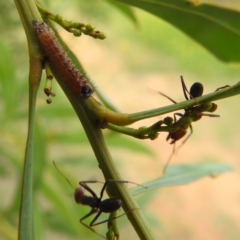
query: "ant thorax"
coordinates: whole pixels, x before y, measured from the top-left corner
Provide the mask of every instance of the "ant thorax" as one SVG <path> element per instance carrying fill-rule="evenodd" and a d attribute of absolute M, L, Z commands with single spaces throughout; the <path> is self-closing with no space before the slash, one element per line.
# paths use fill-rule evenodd
<path fill-rule="evenodd" d="M 76 203 L 84 205 L 87 205 L 93 208 L 95 208 L 96 207 L 98 203 L 97 204 L 97 199 L 96 199 L 91 196 L 84 195 L 84 189 L 81 187 L 79 187 L 75 189 L 74 196 L 74 200 L 75 198 Z"/>
<path fill-rule="evenodd" d="M 92 208 L 98 207 L 98 202 L 97 200 L 99 199 L 95 199 L 91 196 L 84 195 L 83 197 L 82 195 L 81 202 L 76 202 L 83 205 L 87 205 Z"/>

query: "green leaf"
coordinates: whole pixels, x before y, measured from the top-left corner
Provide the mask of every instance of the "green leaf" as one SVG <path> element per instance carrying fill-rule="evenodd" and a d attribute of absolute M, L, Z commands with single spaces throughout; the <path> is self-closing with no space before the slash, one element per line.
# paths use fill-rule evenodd
<path fill-rule="evenodd" d="M 170 166 L 168 168 L 165 175 L 162 176 L 152 181 L 143 184 L 147 189 L 142 188 L 144 187 L 138 186 L 130 189 L 132 195 L 137 195 L 150 190 L 161 187 L 173 186 L 187 184 L 207 176 L 213 177 L 217 177 L 220 174 L 233 169 L 229 166 L 230 165 L 215 163 L 209 163 L 203 162 L 205 163 L 185 164 L 181 164 Z"/>
<path fill-rule="evenodd" d="M 198 6 L 194 6 L 183 0 L 116 0 L 120 2 L 137 7 L 155 15 L 158 17 L 163 19 L 175 26 L 199 43 L 221 60 L 227 62 L 240 62 L 240 13 L 236 11 L 227 9 L 205 4 L 202 4 Z"/>
<path fill-rule="evenodd" d="M 18 240 L 30 240 L 34 239 L 34 228 L 33 209 L 32 210 L 33 203 L 32 196 L 33 188 L 32 190 L 33 180 L 33 163 L 34 155 L 33 151 L 34 145 L 34 125 L 35 109 L 36 103 L 37 89 L 35 89 L 30 93 L 29 118 L 29 124 L 27 141 L 25 154 L 22 183 L 21 196 L 20 212 L 19 221 L 19 233 Z"/>
<path fill-rule="evenodd" d="M 59 106 L 53 102 L 53 103 L 47 106 L 48 107 L 44 106 L 38 110 L 39 114 L 39 115 L 44 116 L 48 116 L 48 118 L 53 119 L 60 118 L 58 119 L 68 118 L 74 116 L 74 111 L 67 105 L 62 106 L 62 105 Z M 53 101 L 59 101 L 59 99 L 55 98 L 53 98 Z"/>
<path fill-rule="evenodd" d="M 85 132 L 80 128 L 76 130 L 78 131 L 73 132 L 63 133 L 57 133 L 59 132 L 54 133 L 54 141 L 55 143 L 68 144 L 77 144 L 81 143 L 82 144 L 87 144 L 88 146 L 88 141 Z"/>
<path fill-rule="evenodd" d="M 40 205 L 41 204 L 35 204 L 33 205 L 34 213 L 34 225 L 35 229 L 34 227 L 35 235 L 35 240 L 39 240 L 43 239 L 44 231 L 44 225 L 46 224 L 43 220 L 43 216 L 42 218 L 43 213 L 42 209 Z M 37 198 L 34 198 L 34 202 L 37 202 Z"/>
<path fill-rule="evenodd" d="M 29 106 L 28 131 L 24 162 L 23 171 L 22 183 L 21 194 L 20 213 L 19 217 L 18 240 L 35 240 L 34 230 L 33 207 L 33 170 L 34 148 L 34 133 L 35 113 L 36 101 L 37 97 L 37 93 L 41 77 L 42 70 L 41 66 L 42 66 L 40 61 L 33 61 L 33 58 L 30 58 L 29 84 Z"/>
<path fill-rule="evenodd" d="M 108 3 L 112 5 L 120 11 L 125 15 L 137 26 L 138 24 L 138 22 L 134 12 L 132 8 L 120 3 L 115 2 L 111 1 L 107 1 Z"/>
<path fill-rule="evenodd" d="M 15 227 L 12 224 L 7 218 L 8 217 L 4 216 L 1 212 L 0 215 L 0 223 L 1 221 L 0 228 L 0 233 L 2 237 L 0 238 L 3 239 L 12 240 L 16 239 L 17 232 Z"/>
<path fill-rule="evenodd" d="M 63 222 L 68 223 L 65 230 L 67 230 L 73 233 L 76 232 L 76 234 L 79 230 L 79 222 L 76 220 L 79 219 L 78 213 L 76 210 L 75 204 L 73 198 L 69 197 L 69 198 L 73 200 L 71 206 L 70 206 L 68 202 L 69 200 L 66 194 L 66 193 L 59 191 L 60 189 L 52 184 L 50 184 L 43 182 L 42 185 L 42 191 L 47 200 L 54 206 L 54 211 L 58 211 L 58 216 L 60 215 L 61 216 L 59 220 L 59 221 Z M 56 172 L 55 169 L 53 170 Z M 55 173 L 58 174 L 60 174 L 59 173 Z"/>
<path fill-rule="evenodd" d="M 46 162 L 46 139 L 44 133 L 45 133 L 43 129 L 39 126 L 38 122 L 36 122 L 35 129 L 34 128 L 35 132 L 34 143 L 35 143 L 34 150 L 34 161 L 33 180 L 33 185 L 34 191 L 37 191 L 43 179 L 43 173 L 45 168 Z"/>
<path fill-rule="evenodd" d="M 0 79 L 0 83 L 1 85 L 0 90 L 1 98 L 4 104 L 4 110 L 3 108 L 4 115 L 0 117 L 5 118 L 11 118 L 12 115 L 15 110 L 16 106 L 16 93 L 16 87 L 17 83 L 13 83 L 13 82 L 15 78 L 14 64 L 8 48 L 1 40 L 0 43 L 0 53 L 1 51 L 0 58 L 0 73 L 1 71 Z"/>

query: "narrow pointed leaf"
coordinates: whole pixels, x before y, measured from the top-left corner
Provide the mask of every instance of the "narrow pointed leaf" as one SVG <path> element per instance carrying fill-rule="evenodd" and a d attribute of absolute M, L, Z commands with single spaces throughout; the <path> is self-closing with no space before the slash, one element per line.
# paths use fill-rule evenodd
<path fill-rule="evenodd" d="M 138 23 L 138 22 L 134 12 L 132 8 L 123 4 L 112 1 L 106 1 L 109 3 L 119 10 L 120 11 L 126 16 L 127 16 L 129 20 L 131 20 L 137 27 Z"/>
<path fill-rule="evenodd" d="M 175 26 L 199 43 L 218 58 L 223 61 L 228 62 L 240 62 L 240 12 L 206 4 L 202 4 L 198 6 L 194 6 L 187 1 L 183 0 L 116 0 L 119 2 L 125 3 L 129 5 L 137 7 L 155 15 L 158 17 L 163 19 Z M 158 37 L 164 37 L 163 35 Z"/>
<path fill-rule="evenodd" d="M 143 184 L 147 189 L 142 187 L 136 186 L 138 187 L 131 188 L 131 191 L 132 195 L 137 195 L 150 190 L 161 187 L 173 186 L 187 184 L 195 181 L 201 178 L 208 176 L 212 177 L 216 177 L 220 174 L 233 169 L 228 165 L 224 164 L 212 163 L 207 163 L 203 162 L 205 163 L 187 164 L 182 164 L 170 166 L 168 168 L 166 174 L 152 181 Z"/>

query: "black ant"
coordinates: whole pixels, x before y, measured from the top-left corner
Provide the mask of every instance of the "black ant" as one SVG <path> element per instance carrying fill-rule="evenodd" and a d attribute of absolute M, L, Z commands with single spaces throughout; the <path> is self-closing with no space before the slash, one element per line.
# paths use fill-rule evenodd
<path fill-rule="evenodd" d="M 202 96 L 203 92 L 203 86 L 201 83 L 197 82 L 192 85 L 189 92 L 185 84 L 183 77 L 181 75 L 181 82 L 184 95 L 186 100 L 194 99 L 197 105 L 184 109 L 184 114 L 180 113 L 174 113 L 174 120 L 170 117 L 166 117 L 162 122 L 167 126 L 162 126 L 160 131 L 165 131 L 169 132 L 168 137 L 167 135 L 166 141 L 171 140 L 170 144 L 174 144 L 173 151 L 164 167 L 164 173 L 175 151 L 175 145 L 176 141 L 177 141 L 185 136 L 188 128 L 190 128 L 190 132 L 188 136 L 184 139 L 181 145 L 183 145 L 193 133 L 192 122 L 200 120 L 203 116 L 216 117 L 220 117 L 219 115 L 202 113 L 205 112 L 213 112 L 217 109 L 217 105 L 215 103 L 209 102 L 198 104 L 196 98 Z M 159 92 L 159 94 L 167 98 L 171 101 L 176 104 L 177 102 L 163 93 Z M 220 89 L 227 87 L 225 86 L 217 89 L 216 92 Z M 176 116 L 181 116 L 178 120 Z M 190 96 L 188 98 L 187 92 Z"/>
<path fill-rule="evenodd" d="M 108 198 L 104 200 L 102 200 L 104 192 L 106 188 L 109 183 L 132 183 L 143 187 L 146 188 L 145 186 L 132 182 L 123 180 L 106 180 L 102 188 L 100 193 L 100 197 L 98 197 L 94 191 L 86 184 L 89 183 L 98 183 L 98 182 L 102 183 L 101 181 L 97 181 L 94 180 L 90 181 L 80 181 L 79 184 L 81 187 L 76 188 L 74 194 L 74 196 L 76 203 L 89 206 L 91 209 L 89 213 L 84 216 L 79 220 L 81 224 L 82 224 L 96 234 L 102 237 L 102 238 L 106 239 L 104 236 L 96 232 L 92 227 L 106 222 L 112 221 L 128 213 L 126 213 L 126 212 L 118 216 L 114 217 L 95 223 L 99 217 L 102 213 L 112 213 L 116 211 L 122 207 L 122 200 L 115 198 Z M 94 214 L 96 213 L 95 217 L 93 219 L 89 225 L 89 226 L 83 222 L 83 220 L 89 217 L 93 214 Z M 72 186 L 68 179 L 63 175 L 57 167 L 55 163 L 53 162 L 54 165 L 57 170 L 65 179 L 68 183 Z M 93 196 L 88 196 L 84 194 L 84 190 L 86 190 Z M 134 210 L 133 208 L 129 211 Z"/>

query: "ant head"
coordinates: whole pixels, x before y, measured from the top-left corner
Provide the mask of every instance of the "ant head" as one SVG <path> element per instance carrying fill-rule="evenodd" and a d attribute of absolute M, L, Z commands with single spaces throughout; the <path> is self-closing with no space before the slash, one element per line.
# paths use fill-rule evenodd
<path fill-rule="evenodd" d="M 172 119 L 174 118 L 167 116 L 169 117 L 165 117 L 163 120 L 164 124 L 166 124 L 168 126 L 172 124 L 174 120 Z"/>
<path fill-rule="evenodd" d="M 82 187 L 78 187 L 77 189 L 76 187 L 74 194 L 74 198 L 76 202 L 77 203 L 81 203 L 81 200 L 84 195 L 84 189 Z"/>
<path fill-rule="evenodd" d="M 203 85 L 201 83 L 197 82 L 193 84 L 190 89 L 190 99 L 195 98 L 202 96 L 203 92 Z"/>

